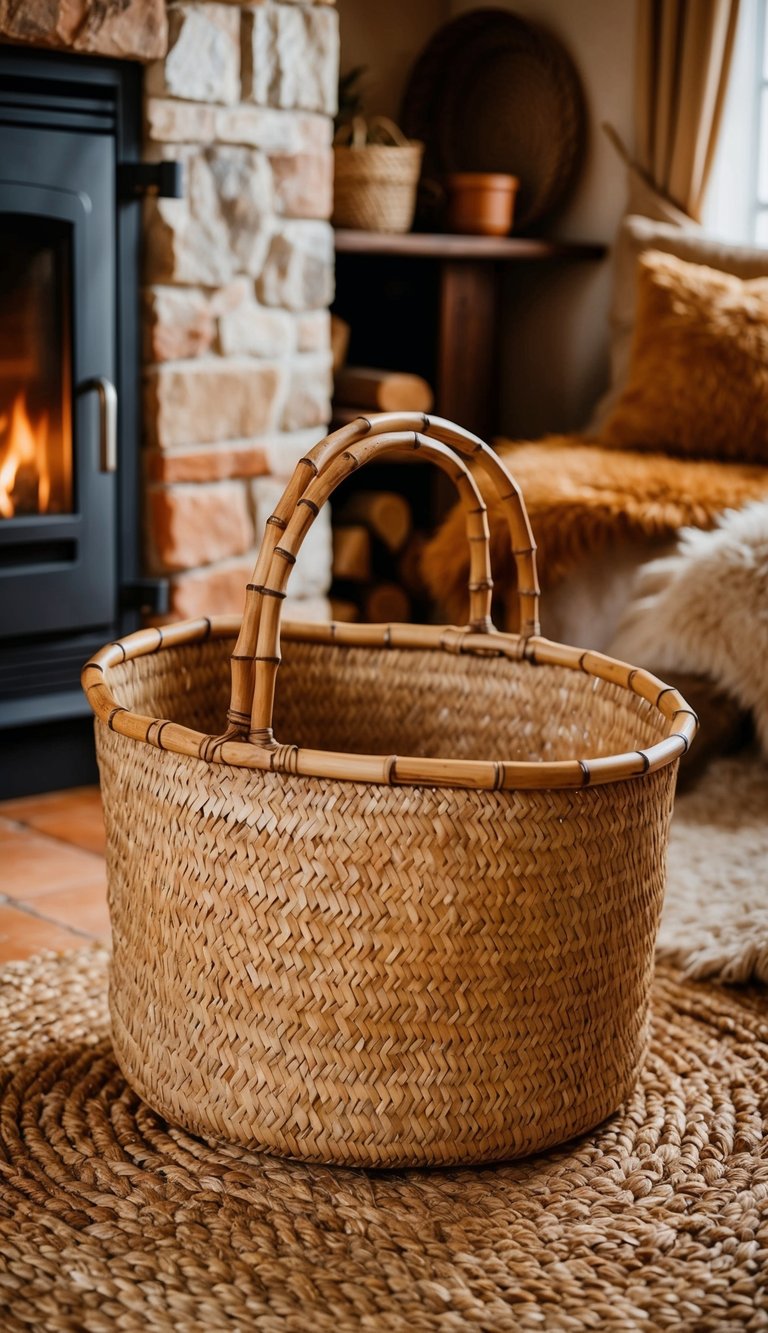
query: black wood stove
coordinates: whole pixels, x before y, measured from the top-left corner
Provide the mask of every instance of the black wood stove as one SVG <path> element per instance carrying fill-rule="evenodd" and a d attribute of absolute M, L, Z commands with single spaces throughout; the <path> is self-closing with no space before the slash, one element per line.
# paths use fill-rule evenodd
<path fill-rule="evenodd" d="M 0 797 L 94 780 L 91 719 L 78 682 L 80 666 L 98 645 L 138 625 L 138 613 L 151 591 L 140 582 L 139 515 L 139 293 L 140 187 L 140 68 L 133 64 L 25 52 L 0 48 Z"/>

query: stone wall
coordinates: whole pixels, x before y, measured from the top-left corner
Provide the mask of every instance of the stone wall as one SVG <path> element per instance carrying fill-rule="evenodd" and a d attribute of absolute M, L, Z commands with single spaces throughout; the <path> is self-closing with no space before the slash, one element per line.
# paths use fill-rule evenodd
<path fill-rule="evenodd" d="M 146 69 L 146 156 L 181 159 L 185 166 L 185 198 L 149 201 L 146 214 L 145 361 L 145 453 L 147 564 L 150 572 L 169 575 L 174 616 L 240 612 L 263 526 L 298 458 L 325 433 L 330 414 L 331 364 L 328 308 L 333 294 L 332 187 L 332 117 L 335 109 L 338 57 L 337 13 L 331 4 L 306 0 L 265 0 L 259 4 L 184 2 L 168 5 L 168 51 Z M 290 582 L 290 599 L 302 598 L 302 614 L 322 614 L 330 576 L 330 518 L 323 510 L 306 542 Z"/>

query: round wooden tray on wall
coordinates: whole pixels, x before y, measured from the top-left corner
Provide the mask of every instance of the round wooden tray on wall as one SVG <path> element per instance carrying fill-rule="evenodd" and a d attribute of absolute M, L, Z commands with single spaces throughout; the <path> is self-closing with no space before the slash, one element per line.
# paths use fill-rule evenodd
<path fill-rule="evenodd" d="M 541 27 L 507 11 L 484 8 L 467 14 L 441 28 L 421 53 L 408 79 L 399 120 L 405 133 L 426 143 L 423 178 L 440 180 L 453 172 L 499 172 L 513 174 L 520 179 L 513 231 L 528 231 L 553 215 L 564 204 L 578 177 L 586 136 L 586 116 L 582 86 L 573 62 L 559 41 Z"/>

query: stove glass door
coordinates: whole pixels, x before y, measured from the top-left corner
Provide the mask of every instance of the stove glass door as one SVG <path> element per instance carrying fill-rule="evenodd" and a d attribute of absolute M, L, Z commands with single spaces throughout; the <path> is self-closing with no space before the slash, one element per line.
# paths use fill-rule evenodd
<path fill-rule="evenodd" d="M 73 513 L 72 390 L 70 256 L 69 227 L 29 216 L 0 218 L 0 520 L 33 515 L 57 515 Z"/>

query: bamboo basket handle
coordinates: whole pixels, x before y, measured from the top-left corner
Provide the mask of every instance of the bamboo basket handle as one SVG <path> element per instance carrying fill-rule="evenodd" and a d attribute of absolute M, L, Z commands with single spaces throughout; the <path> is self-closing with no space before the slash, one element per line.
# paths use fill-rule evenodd
<path fill-rule="evenodd" d="M 250 729 L 254 687 L 254 670 L 260 626 L 263 615 L 274 554 L 312 482 L 328 473 L 331 468 L 359 438 L 361 433 L 354 423 L 324 440 L 306 459 L 301 460 L 273 515 L 266 522 L 264 536 L 252 580 L 247 586 L 245 611 L 239 637 L 231 660 L 232 692 L 228 718 L 229 724 L 243 734 Z M 424 449 L 456 482 L 467 516 L 467 525 L 470 542 L 470 600 L 471 628 L 476 631 L 491 630 L 490 605 L 492 586 L 487 509 L 481 493 L 468 467 L 449 448 L 437 441 L 424 441 Z M 365 441 L 369 447 L 385 437 L 374 434 Z M 415 431 L 397 437 L 413 443 Z"/>
<path fill-rule="evenodd" d="M 466 514 L 470 553 L 470 619 L 467 631 L 482 634 L 494 631 L 489 609 L 492 587 L 487 509 L 482 493 L 468 466 L 446 445 L 416 432 L 390 432 L 360 441 L 336 455 L 320 470 L 298 501 L 278 545 L 274 547 L 268 577 L 260 588 L 249 590 L 262 602 L 254 663 L 253 694 L 249 740 L 262 746 L 275 746 L 272 723 L 276 678 L 280 660 L 280 613 L 291 571 L 304 539 L 320 509 L 340 483 L 365 463 L 390 452 L 422 451 L 449 474 L 456 483 Z M 533 563 L 532 545 L 525 553 Z M 516 502 L 522 503 L 517 492 L 513 492 Z"/>
<path fill-rule="evenodd" d="M 463 460 L 476 480 L 482 474 L 481 495 L 488 481 L 507 521 L 516 567 L 521 636 L 539 635 L 538 608 L 539 593 L 533 537 L 523 499 L 516 483 L 494 452 L 480 438 L 444 419 L 411 412 L 394 412 L 359 418 L 322 439 L 297 466 L 272 515 L 268 518 L 251 582 L 247 586 L 245 609 L 240 631 L 231 660 L 231 695 L 227 730 L 221 739 L 244 736 L 250 728 L 254 685 L 254 667 L 261 616 L 265 601 L 275 600 L 261 596 L 271 566 L 273 554 L 299 502 L 314 479 L 341 454 L 363 440 L 371 440 L 388 432 L 416 432 L 446 445 Z M 486 537 L 487 566 L 490 571 L 490 553 Z M 478 622 L 467 627 L 478 633 L 481 627 Z"/>
<path fill-rule="evenodd" d="M 410 147 L 414 144 L 403 132 L 391 118 L 382 115 L 378 115 L 369 119 L 367 128 L 369 143 L 382 144 L 383 136 L 387 136 L 392 146 L 401 147 Z M 371 132 L 378 137 L 371 139 Z"/>
<path fill-rule="evenodd" d="M 341 125 L 333 140 L 335 146 L 349 146 L 357 150 L 370 146 L 387 146 L 383 136 L 388 136 L 389 146 L 402 147 L 410 147 L 414 145 L 392 120 L 384 116 L 376 116 L 367 120 L 359 115 Z M 370 138 L 371 131 L 379 137 Z"/>

